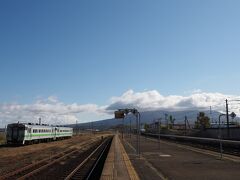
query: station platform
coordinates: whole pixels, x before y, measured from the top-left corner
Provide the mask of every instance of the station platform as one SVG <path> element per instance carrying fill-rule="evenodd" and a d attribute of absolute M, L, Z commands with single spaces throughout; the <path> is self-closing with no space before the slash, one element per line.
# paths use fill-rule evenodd
<path fill-rule="evenodd" d="M 105 162 L 101 177 L 101 180 L 139 180 L 139 178 L 125 150 L 121 141 L 120 140 L 118 135 L 116 134 L 113 139 L 107 158 Z"/>
<path fill-rule="evenodd" d="M 162 140 L 158 141 L 158 140 L 145 137 L 141 136 L 140 146 L 140 150 L 141 154 L 140 157 L 136 155 L 136 148 L 137 143 L 136 136 L 132 135 L 125 135 L 123 139 L 121 137 L 121 140 L 128 155 L 137 174 L 140 179 L 153 180 L 165 179 L 192 180 L 192 179 L 199 180 L 208 179 L 216 180 L 214 179 L 223 180 L 230 179 L 232 180 L 239 179 L 240 175 L 240 157 L 228 155 L 223 154 L 223 158 L 220 158 L 219 152 L 215 152 L 192 147 L 171 142 Z"/>

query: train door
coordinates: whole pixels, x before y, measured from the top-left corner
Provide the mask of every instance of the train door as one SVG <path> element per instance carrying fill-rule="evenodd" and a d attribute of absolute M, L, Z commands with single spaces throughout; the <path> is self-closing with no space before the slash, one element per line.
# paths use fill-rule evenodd
<path fill-rule="evenodd" d="M 57 134 L 57 128 L 54 128 L 54 140 L 56 140 Z"/>
<path fill-rule="evenodd" d="M 17 142 L 18 141 L 19 133 L 19 128 L 17 126 L 13 126 L 12 129 L 12 140 L 13 142 Z"/>
<path fill-rule="evenodd" d="M 9 124 L 7 127 L 7 141 L 8 143 L 12 141 L 12 128 Z"/>
<path fill-rule="evenodd" d="M 29 141 L 30 140 L 32 140 L 32 128 L 28 128 Z"/>

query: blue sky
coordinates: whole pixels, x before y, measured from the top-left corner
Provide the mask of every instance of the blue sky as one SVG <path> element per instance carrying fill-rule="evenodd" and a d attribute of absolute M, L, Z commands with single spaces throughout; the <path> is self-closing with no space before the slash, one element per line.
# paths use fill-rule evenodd
<path fill-rule="evenodd" d="M 39 98 L 46 98 L 54 95 L 66 103 L 94 103 L 100 105 L 106 105 L 112 96 L 118 96 L 130 89 L 139 92 L 147 90 L 156 90 L 164 95 L 182 95 L 197 88 L 207 92 L 219 92 L 225 94 L 239 95 L 240 39 L 240 1 L 227 0 L 170 0 L 154 0 L 150 1 L 140 0 L 129 1 L 123 0 L 83 1 L 73 1 L 51 0 L 35 1 L 27 0 L 17 1 L 1 0 L 0 5 L 0 78 L 1 85 L 0 92 L 0 103 L 18 102 L 23 103 L 30 103 Z"/>

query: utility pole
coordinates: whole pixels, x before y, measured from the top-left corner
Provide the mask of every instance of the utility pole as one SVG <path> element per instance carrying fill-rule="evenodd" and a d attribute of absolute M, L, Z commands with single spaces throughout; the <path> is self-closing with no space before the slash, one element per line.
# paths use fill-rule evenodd
<path fill-rule="evenodd" d="M 136 115 L 136 121 L 137 119 L 136 124 L 136 144 L 137 154 L 139 154 L 139 148 L 138 150 L 139 146 L 139 140 L 138 136 L 139 132 L 139 126 L 138 115 Z"/>
<path fill-rule="evenodd" d="M 160 124 L 161 118 L 158 118 L 158 147 L 160 151 L 160 131 L 161 125 Z"/>
<path fill-rule="evenodd" d="M 141 116 L 139 112 L 137 113 L 138 123 L 138 136 L 137 134 L 138 140 L 138 155 L 140 158 L 140 151 L 141 153 L 140 148 L 140 144 L 141 136 L 140 138 L 141 132 L 140 131 L 141 127 L 140 116 Z"/>
<path fill-rule="evenodd" d="M 132 131 L 131 126 L 131 117 L 130 120 L 130 138 L 131 140 L 131 135 Z"/>
<path fill-rule="evenodd" d="M 184 123 L 185 121 L 184 127 L 185 131 L 185 135 L 186 135 L 187 127 L 187 116 L 185 116 L 185 120 Z"/>
<path fill-rule="evenodd" d="M 6 138 L 7 132 L 7 125 L 5 125 L 5 127 L 4 134 Z M 5 145 L 7 143 L 7 139 L 5 139 Z"/>
<path fill-rule="evenodd" d="M 218 126 L 219 130 L 219 136 L 218 134 L 220 148 L 220 159 L 222 159 L 223 148 L 222 145 L 222 136 L 221 131 L 220 120 L 221 116 L 224 116 L 226 114 L 220 114 L 219 117 L 219 122 Z"/>
<path fill-rule="evenodd" d="M 92 136 L 93 134 L 93 121 L 91 121 L 91 126 Z"/>
<path fill-rule="evenodd" d="M 122 140 L 124 137 L 124 116 L 122 119 Z"/>
<path fill-rule="evenodd" d="M 168 114 L 165 114 L 166 127 L 168 130 Z"/>
<path fill-rule="evenodd" d="M 76 128 L 75 126 L 76 130 L 76 136 L 77 134 L 77 119 L 76 122 Z"/>
<path fill-rule="evenodd" d="M 227 135 L 229 139 L 230 133 L 229 122 L 229 118 L 228 105 L 228 101 L 226 98 L 226 113 L 227 127 Z"/>
<path fill-rule="evenodd" d="M 212 111 L 212 107 L 210 105 L 210 114 L 211 122 L 213 123 Z"/>

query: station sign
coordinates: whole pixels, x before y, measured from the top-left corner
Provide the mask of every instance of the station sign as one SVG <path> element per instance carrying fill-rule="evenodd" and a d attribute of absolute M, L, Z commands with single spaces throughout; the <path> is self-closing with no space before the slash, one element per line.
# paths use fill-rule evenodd
<path fill-rule="evenodd" d="M 124 112 L 120 111 L 116 111 L 114 113 L 115 115 L 115 119 L 123 119 L 125 117 Z"/>

